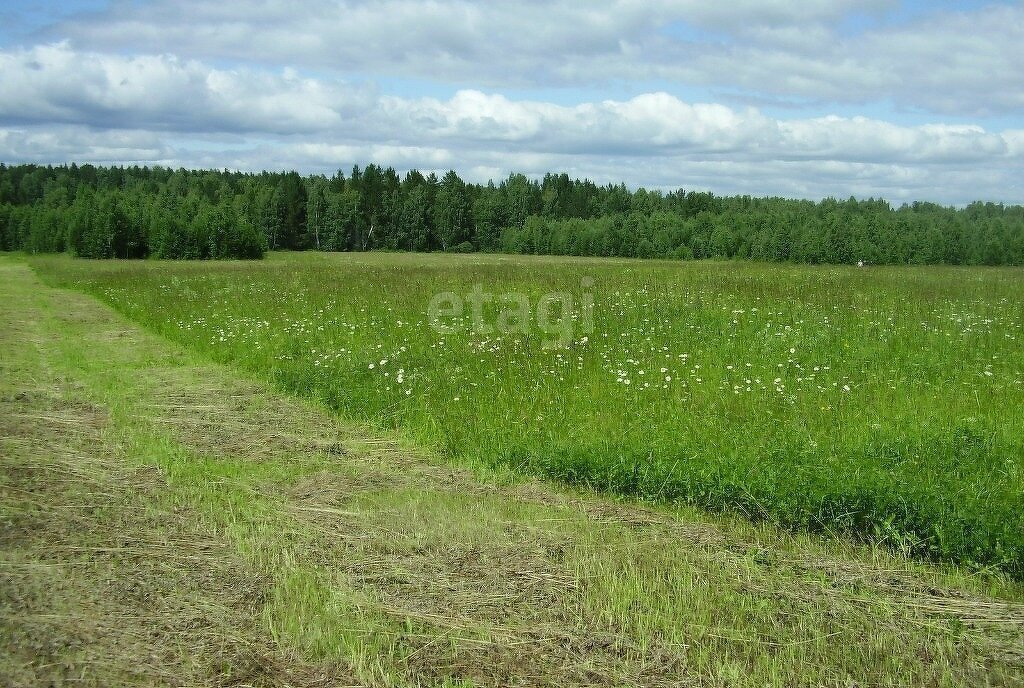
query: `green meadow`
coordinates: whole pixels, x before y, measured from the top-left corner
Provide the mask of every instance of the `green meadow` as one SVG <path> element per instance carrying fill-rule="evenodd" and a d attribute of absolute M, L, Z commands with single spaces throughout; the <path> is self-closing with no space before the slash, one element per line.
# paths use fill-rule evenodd
<path fill-rule="evenodd" d="M 152 331 L 298 395 L 324 402 L 343 417 L 399 433 L 466 466 L 497 466 L 620 495 L 734 513 L 798 530 L 853 536 L 922 558 L 1024 576 L 1024 270 L 1015 268 L 794 266 L 736 262 L 684 262 L 470 255 L 277 253 L 260 262 L 81 261 L 62 256 L 31 259 L 33 267 L 50 283 L 91 293 Z"/>

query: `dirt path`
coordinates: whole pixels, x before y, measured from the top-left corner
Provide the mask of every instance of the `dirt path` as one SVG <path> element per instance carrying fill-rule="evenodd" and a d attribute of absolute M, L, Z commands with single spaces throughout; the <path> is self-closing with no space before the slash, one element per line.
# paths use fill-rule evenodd
<path fill-rule="evenodd" d="M 1021 685 L 1024 680 L 1024 613 L 1019 587 L 936 571 L 877 552 L 790 536 L 765 527 L 629 505 L 496 475 L 482 476 L 455 469 L 399 442 L 340 422 L 318 406 L 280 395 L 146 333 L 87 296 L 45 287 L 21 262 L 0 256 L 0 685 L 779 685 Z"/>

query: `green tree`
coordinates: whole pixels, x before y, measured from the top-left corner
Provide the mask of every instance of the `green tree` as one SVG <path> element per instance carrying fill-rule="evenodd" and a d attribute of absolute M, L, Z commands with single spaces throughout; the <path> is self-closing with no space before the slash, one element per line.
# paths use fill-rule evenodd
<path fill-rule="evenodd" d="M 434 201 L 433 212 L 436 233 L 442 250 L 446 251 L 471 239 L 472 215 L 465 183 L 453 169 L 442 178 L 437 195 Z"/>

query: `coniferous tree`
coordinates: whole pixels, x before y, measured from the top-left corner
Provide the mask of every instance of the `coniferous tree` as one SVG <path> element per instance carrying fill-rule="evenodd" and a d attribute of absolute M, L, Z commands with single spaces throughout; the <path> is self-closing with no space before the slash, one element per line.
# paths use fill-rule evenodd
<path fill-rule="evenodd" d="M 455 249 L 469 242 L 472 217 L 470 204 L 465 184 L 452 169 L 442 178 L 434 203 L 433 214 L 437 236 L 443 251 Z"/>

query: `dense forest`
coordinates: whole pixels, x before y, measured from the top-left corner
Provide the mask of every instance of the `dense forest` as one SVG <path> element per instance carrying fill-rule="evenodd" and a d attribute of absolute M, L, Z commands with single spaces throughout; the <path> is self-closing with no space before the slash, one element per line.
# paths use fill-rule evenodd
<path fill-rule="evenodd" d="M 259 258 L 269 249 L 347 251 L 388 250 L 431 251 L 497 251 L 513 253 L 675 258 L 730 258 L 817 263 L 927 264 L 1024 264 L 1024 207 L 978 202 L 961 209 L 920 202 L 895 208 L 883 200 L 797 200 L 743 196 L 721 197 L 708 192 L 628 190 L 623 184 L 601 186 L 552 173 L 537 181 L 516 173 L 497 184 L 467 184 L 452 170 L 440 178 L 413 170 L 403 176 L 374 164 L 327 176 L 133 167 L 0 165 L 0 251 L 69 252 L 82 257 Z"/>

